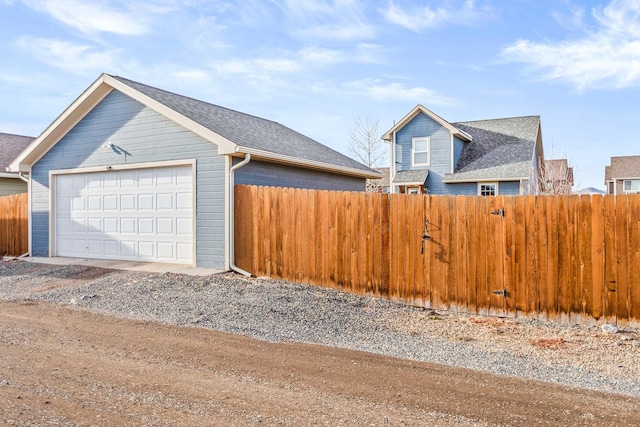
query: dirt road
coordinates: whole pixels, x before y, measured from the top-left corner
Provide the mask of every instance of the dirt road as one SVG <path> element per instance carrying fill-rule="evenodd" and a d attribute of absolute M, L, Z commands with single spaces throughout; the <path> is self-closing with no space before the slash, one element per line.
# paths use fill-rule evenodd
<path fill-rule="evenodd" d="M 568 388 L 547 383 L 500 377 L 474 371 L 440 366 L 351 351 L 301 344 L 274 344 L 208 330 L 179 327 L 107 317 L 42 302 L 0 303 L 0 425 L 44 424 L 49 425 L 243 425 L 251 424 L 276 425 L 462 425 L 640 425 L 640 399 Z"/>

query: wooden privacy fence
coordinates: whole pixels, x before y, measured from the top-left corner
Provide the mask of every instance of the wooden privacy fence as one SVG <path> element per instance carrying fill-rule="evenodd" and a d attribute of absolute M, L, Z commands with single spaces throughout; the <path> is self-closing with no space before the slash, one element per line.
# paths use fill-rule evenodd
<path fill-rule="evenodd" d="M 28 193 L 0 197 L 0 255 L 16 256 L 20 256 L 28 251 Z"/>
<path fill-rule="evenodd" d="M 235 248 L 236 265 L 254 274 L 329 287 L 401 301 L 412 305 L 482 314 L 563 320 L 579 323 L 613 323 L 636 326 L 640 324 L 640 195 L 616 196 L 500 196 L 494 197 L 397 195 L 274 188 L 270 187 L 235 186 Z"/>

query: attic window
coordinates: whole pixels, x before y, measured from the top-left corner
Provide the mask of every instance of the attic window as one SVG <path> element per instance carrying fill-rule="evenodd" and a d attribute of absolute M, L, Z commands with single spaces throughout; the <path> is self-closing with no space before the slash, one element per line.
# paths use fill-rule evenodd
<path fill-rule="evenodd" d="M 430 137 L 417 137 L 412 139 L 412 166 L 430 166 Z"/>
<path fill-rule="evenodd" d="M 478 195 L 483 196 L 496 196 L 498 192 L 497 187 L 497 183 L 479 183 L 478 186 Z"/>

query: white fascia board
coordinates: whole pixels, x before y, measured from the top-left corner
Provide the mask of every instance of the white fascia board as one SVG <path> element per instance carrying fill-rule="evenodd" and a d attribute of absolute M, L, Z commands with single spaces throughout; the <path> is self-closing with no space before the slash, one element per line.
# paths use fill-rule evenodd
<path fill-rule="evenodd" d="M 397 186 L 418 185 L 424 185 L 424 182 L 403 182 L 395 183 L 395 182 L 391 184 Z"/>
<path fill-rule="evenodd" d="M 368 172 L 363 170 L 331 164 L 285 155 L 247 147 L 237 146 L 236 152 L 250 154 L 257 160 L 263 159 L 273 162 L 305 167 L 318 170 L 322 170 L 334 172 L 338 172 L 342 174 L 372 179 L 378 179 L 384 176 L 378 172 Z"/>
<path fill-rule="evenodd" d="M 20 176 L 18 174 L 14 173 L 10 173 L 0 172 L 0 178 L 19 179 L 20 179 Z"/>
<path fill-rule="evenodd" d="M 420 104 L 415 107 L 397 123 L 382 136 L 383 140 L 390 141 L 392 137 L 392 133 L 399 130 L 420 113 L 423 113 L 451 132 L 451 134 L 457 136 L 466 141 L 471 142 L 473 138 L 469 134 L 457 128 L 435 113 Z"/>
<path fill-rule="evenodd" d="M 625 176 L 623 177 L 617 177 L 611 179 L 613 180 L 636 180 L 640 179 L 640 176 Z"/>

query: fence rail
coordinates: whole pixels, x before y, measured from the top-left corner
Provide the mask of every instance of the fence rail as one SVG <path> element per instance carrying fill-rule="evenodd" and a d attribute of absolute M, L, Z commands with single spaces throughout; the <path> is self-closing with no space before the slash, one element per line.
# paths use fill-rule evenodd
<path fill-rule="evenodd" d="M 374 295 L 419 306 L 501 316 L 531 317 L 580 323 L 616 323 L 620 325 L 640 325 L 640 195 L 610 196 L 499 196 L 495 197 L 396 195 L 273 188 L 269 187 L 235 186 L 236 264 L 254 274 L 336 288 L 360 294 Z"/>
<path fill-rule="evenodd" d="M 20 256 L 28 251 L 28 197 L 27 193 L 0 197 L 0 255 L 16 256 Z"/>

